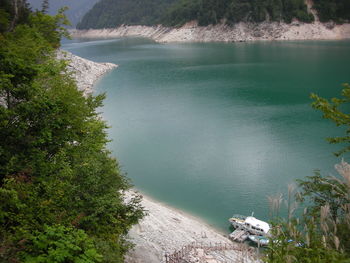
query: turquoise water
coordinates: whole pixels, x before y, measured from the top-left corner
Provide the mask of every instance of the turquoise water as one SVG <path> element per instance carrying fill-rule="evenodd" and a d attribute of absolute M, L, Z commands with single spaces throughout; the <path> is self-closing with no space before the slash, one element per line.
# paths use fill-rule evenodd
<path fill-rule="evenodd" d="M 248 214 L 254 212 L 256 217 L 268 220 L 269 212 L 267 196 L 286 191 L 287 185 L 295 180 L 312 174 L 314 169 L 321 169 L 324 174 L 334 173 L 333 166 L 339 159 L 331 154 L 340 147 L 325 143 L 325 136 L 342 135 L 343 130 L 337 128 L 310 107 L 309 93 L 314 92 L 326 97 L 338 96 L 342 88 L 341 83 L 350 82 L 350 41 L 223 43 L 160 44 L 146 39 L 131 39 L 123 39 L 91 41 L 77 40 L 64 43 L 63 48 L 75 54 L 96 61 L 117 63 L 119 68 L 108 74 L 96 84 L 97 92 L 107 92 L 107 98 L 101 111 L 111 127 L 109 134 L 112 141 L 109 146 L 136 187 L 142 191 L 161 201 L 199 216 L 217 228 L 228 231 L 228 219 L 233 213 Z"/>

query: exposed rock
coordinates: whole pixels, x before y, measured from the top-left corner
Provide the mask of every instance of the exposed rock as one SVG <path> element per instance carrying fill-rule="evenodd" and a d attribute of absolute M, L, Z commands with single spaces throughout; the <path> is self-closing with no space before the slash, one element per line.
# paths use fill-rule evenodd
<path fill-rule="evenodd" d="M 303 23 L 298 21 L 294 21 L 290 24 L 279 22 L 245 23 L 241 22 L 231 26 L 224 24 L 220 24 L 213 26 L 202 27 L 197 26 L 196 22 L 192 21 L 179 28 L 164 27 L 159 25 L 157 26 L 122 26 L 112 29 L 90 30 L 73 30 L 72 35 L 77 38 L 83 37 L 86 38 L 106 38 L 127 37 L 131 36 L 136 37 L 145 37 L 150 38 L 158 42 L 210 42 L 214 41 L 227 42 L 243 41 L 264 40 L 318 40 L 345 39 L 350 38 L 350 24 L 336 25 L 329 26 L 329 23 L 321 23 L 317 21 L 313 23 Z"/>
<path fill-rule="evenodd" d="M 61 50 L 57 52 L 57 58 L 61 60 L 68 60 L 69 62 L 68 67 L 68 71 L 72 73 L 77 83 L 78 89 L 84 91 L 84 94 L 90 94 L 93 90 L 93 86 L 98 79 L 105 74 L 111 70 L 117 67 L 117 65 L 110 63 L 101 63 L 93 62 L 89 60 L 76 56 L 69 52 Z"/>
<path fill-rule="evenodd" d="M 155 201 L 148 197 L 143 196 L 142 204 L 149 214 L 137 225 L 133 227 L 129 233 L 130 240 L 135 244 L 135 248 L 127 255 L 126 263 L 157 263 L 164 262 L 164 257 L 165 253 L 172 253 L 192 243 L 203 244 L 213 244 L 217 243 L 233 245 L 232 241 L 230 240 L 217 230 L 196 218 L 183 212 Z M 187 262 L 206 262 L 204 263 L 215 262 L 258 262 L 248 250 L 228 250 L 219 252 L 207 251 L 200 249 L 193 249 L 186 258 Z M 240 248 L 240 244 L 237 244 L 237 248 Z M 128 195 L 132 195 L 131 191 Z"/>

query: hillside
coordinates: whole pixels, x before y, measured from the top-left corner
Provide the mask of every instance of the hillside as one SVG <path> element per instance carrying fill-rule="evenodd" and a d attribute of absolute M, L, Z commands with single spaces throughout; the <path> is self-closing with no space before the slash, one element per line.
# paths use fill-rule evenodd
<path fill-rule="evenodd" d="M 142 1 L 132 0 L 128 1 L 124 0 L 100 0 L 83 18 L 76 28 L 81 29 L 87 29 L 114 28 L 123 24 L 128 25 L 150 25 L 161 24 L 167 26 L 181 26 L 190 21 L 197 20 L 199 26 L 215 25 L 223 22 L 229 25 L 235 24 L 239 22 L 253 22 L 274 21 L 291 23 L 293 19 L 308 23 L 313 22 L 315 18 L 311 11 L 306 4 L 305 0 L 196 0 L 146 0 Z M 317 12 L 321 22 L 334 21 L 338 23 L 343 23 L 350 20 L 350 2 L 346 0 L 336 0 L 332 1 L 324 0 L 315 0 L 313 1 L 307 1 Z"/>
<path fill-rule="evenodd" d="M 87 12 L 87 11 L 91 9 L 98 0 L 81 0 L 77 1 L 65 0 L 49 0 L 49 14 L 53 15 L 57 13 L 57 12 L 60 8 L 65 6 L 69 7 L 69 10 L 65 13 L 72 24 L 73 27 L 77 26 L 76 25 Z M 32 9 L 39 9 L 40 11 L 42 4 L 42 0 L 30 0 L 27 2 L 31 5 Z"/>
<path fill-rule="evenodd" d="M 97 28 L 111 28 L 116 27 L 122 24 L 135 25 L 151 25 L 161 23 L 162 17 L 164 13 L 175 0 L 145 0 L 141 1 L 137 0 L 102 0 L 95 5 L 83 18 L 81 22 L 76 27 L 80 29 L 89 28 L 99 29 Z"/>
<path fill-rule="evenodd" d="M 122 262 L 130 243 L 126 239 L 127 232 L 143 215 L 143 209 L 135 198 L 125 200 L 124 192 L 130 188 L 129 181 L 120 170 L 118 163 L 107 149 L 107 125 L 97 110 L 102 106 L 103 95 L 88 94 L 85 88 L 91 86 L 98 76 L 115 66 L 110 64 L 97 64 L 65 54 L 56 59 L 62 36 L 66 36 L 65 20 L 61 13 L 55 16 L 50 16 L 42 12 L 30 12 L 26 1 L 1 0 L 0 5 L 0 137 L 7 140 L 0 140 L 0 262 L 54 262 L 117 263 Z"/>

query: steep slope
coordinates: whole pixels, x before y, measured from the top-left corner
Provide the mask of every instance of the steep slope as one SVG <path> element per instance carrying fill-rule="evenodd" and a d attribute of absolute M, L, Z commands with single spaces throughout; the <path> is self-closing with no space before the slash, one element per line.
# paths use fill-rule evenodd
<path fill-rule="evenodd" d="M 326 22 L 332 20 L 338 23 L 342 23 L 349 22 L 350 20 L 350 1 L 348 0 L 313 0 L 314 4 L 314 7 L 317 11 L 321 22 Z"/>
<path fill-rule="evenodd" d="M 295 18 L 304 22 L 313 22 L 313 16 L 308 13 L 304 0 L 221 0 L 217 1 L 213 0 L 180 0 L 169 9 L 164 23 L 171 26 L 175 26 L 182 25 L 187 22 L 193 20 L 197 20 L 200 26 L 206 26 L 210 24 L 215 24 L 220 23 L 223 19 L 227 24 L 232 24 L 243 21 L 248 22 L 279 21 L 283 21 L 290 23 L 294 17 Z"/>
<path fill-rule="evenodd" d="M 182 26 L 188 22 L 196 20 L 199 26 L 203 26 L 214 25 L 223 23 L 231 25 L 241 22 L 282 22 L 291 23 L 294 18 L 302 22 L 310 23 L 314 21 L 316 11 L 321 22 L 334 21 L 338 23 L 347 23 L 350 19 L 350 0 L 316 0 L 312 1 L 298 0 L 162 0 L 100 0 L 84 17 L 77 29 L 89 29 L 114 28 L 123 24 L 128 25 L 152 25 L 161 24 L 165 26 L 178 27 Z M 310 8 L 310 2 L 313 9 Z"/>
<path fill-rule="evenodd" d="M 113 29 L 101 29 L 77 30 L 72 32 L 74 37 L 79 38 L 107 38 L 130 37 L 143 37 L 150 38 L 158 42 L 166 43 L 167 42 L 227 42 L 265 40 L 329 40 L 350 39 L 350 24 L 335 25 L 332 23 L 322 23 L 318 22 L 310 23 L 303 23 L 296 21 L 289 24 L 282 22 L 264 22 L 258 23 L 240 22 L 231 26 L 222 24 L 212 26 L 200 27 L 195 23 L 188 23 L 183 26 L 178 28 L 160 26 L 123 26 Z"/>
<path fill-rule="evenodd" d="M 77 26 L 78 29 L 93 28 L 112 28 L 123 24 L 134 25 L 150 25 L 160 23 L 164 13 L 175 0 L 105 0 L 101 0 L 84 16 L 81 22 Z"/>
<path fill-rule="evenodd" d="M 197 20 L 200 26 L 205 26 L 211 24 L 217 24 L 224 21 L 228 24 L 232 24 L 243 21 L 251 22 L 274 21 L 284 21 L 290 23 L 294 17 L 303 22 L 312 22 L 314 18 L 312 14 L 308 12 L 307 7 L 304 0 L 162 0 L 145 0 L 141 1 L 135 0 L 100 0 L 84 17 L 82 21 L 77 27 L 78 29 L 101 28 L 112 28 L 123 24 L 132 25 L 149 25 L 162 24 L 168 26 L 181 26 L 186 23 L 193 20 Z"/>
<path fill-rule="evenodd" d="M 65 6 L 69 7 L 69 10 L 65 13 L 72 24 L 73 27 L 77 26 L 76 25 L 81 19 L 94 5 L 94 4 L 98 2 L 98 0 L 81 0 L 77 1 L 67 0 L 50 0 L 49 3 L 49 14 L 56 14 L 59 9 L 60 8 Z M 41 7 L 43 0 L 28 0 L 28 2 L 34 10 L 37 9 L 41 10 Z"/>

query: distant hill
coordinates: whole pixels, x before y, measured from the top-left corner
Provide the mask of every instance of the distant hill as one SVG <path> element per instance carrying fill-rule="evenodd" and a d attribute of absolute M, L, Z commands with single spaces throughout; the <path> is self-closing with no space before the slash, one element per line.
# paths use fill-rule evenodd
<path fill-rule="evenodd" d="M 269 21 L 283 21 L 289 23 L 294 19 L 304 22 L 313 22 L 315 18 L 307 7 L 305 0 L 105 0 L 101 0 L 85 15 L 77 27 L 78 29 L 99 28 L 113 28 L 123 24 L 130 25 L 147 25 L 162 24 L 168 26 L 180 26 L 192 20 L 197 20 L 199 25 L 205 26 L 211 24 L 223 23 L 232 24 L 242 21 L 256 22 Z M 350 19 L 350 0 L 306 0 L 310 6 L 316 10 L 321 21 L 324 22 L 332 20 L 338 23 L 348 22 Z"/>
<path fill-rule="evenodd" d="M 84 16 L 81 22 L 77 26 L 78 29 L 91 28 L 112 28 L 122 24 L 135 25 L 151 25 L 160 23 L 166 10 L 177 0 L 101 0 Z"/>
<path fill-rule="evenodd" d="M 73 27 L 77 26 L 76 25 L 81 19 L 94 5 L 99 0 L 49 0 L 49 13 L 52 14 L 56 14 L 60 7 L 66 6 L 70 7 L 66 14 L 72 24 Z M 30 4 L 33 10 L 37 9 L 41 9 L 42 4 L 42 0 L 28 0 L 27 2 Z"/>

